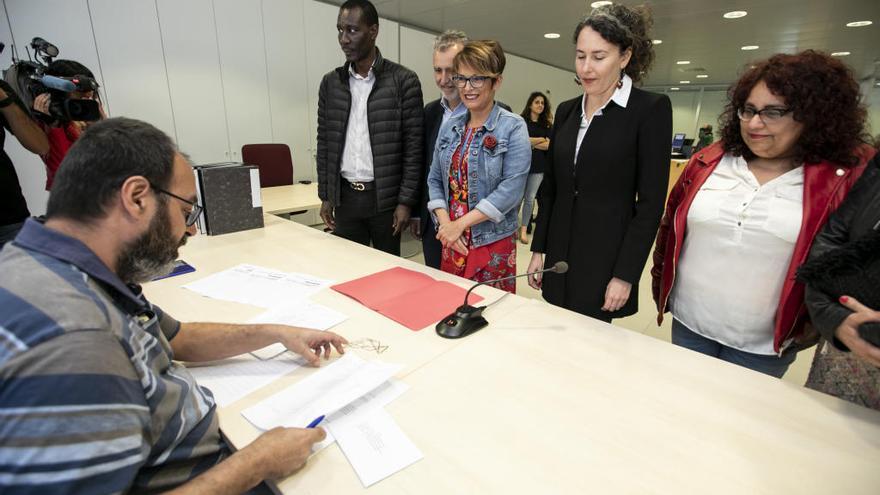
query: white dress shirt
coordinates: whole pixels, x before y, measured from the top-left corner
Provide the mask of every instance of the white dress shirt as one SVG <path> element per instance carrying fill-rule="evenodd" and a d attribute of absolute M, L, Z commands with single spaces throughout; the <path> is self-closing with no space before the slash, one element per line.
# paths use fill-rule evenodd
<path fill-rule="evenodd" d="M 340 171 L 342 177 L 351 182 L 370 182 L 374 181 L 373 160 L 368 124 L 367 101 L 376 79 L 372 66 L 366 77 L 360 76 L 354 69 L 354 63 L 349 68 L 350 75 L 349 82 L 351 97 L 351 105 Z"/>
<path fill-rule="evenodd" d="M 626 108 L 631 92 L 633 83 L 631 79 L 628 75 L 624 74 L 621 80 L 622 84 L 620 88 L 616 88 L 610 99 L 591 116 L 587 116 L 585 112 L 587 95 L 582 95 L 581 108 L 581 120 L 579 130 L 577 136 L 576 147 L 574 157 L 576 163 L 578 155 L 583 140 L 592 121 L 596 116 L 601 116 L 605 107 L 612 101 L 621 107 Z"/>
<path fill-rule="evenodd" d="M 694 332 L 730 347 L 755 354 L 775 355 L 773 348 L 775 317 L 783 285 L 802 223 L 804 174 L 802 165 L 760 186 L 742 157 L 725 155 L 698 192 L 688 212 L 687 227 L 671 296 L 673 316 Z"/>

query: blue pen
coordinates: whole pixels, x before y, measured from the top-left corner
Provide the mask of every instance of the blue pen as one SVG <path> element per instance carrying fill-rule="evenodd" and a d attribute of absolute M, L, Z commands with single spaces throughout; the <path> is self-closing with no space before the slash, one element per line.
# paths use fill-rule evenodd
<path fill-rule="evenodd" d="M 321 415 L 313 420 L 306 428 L 314 428 L 320 424 L 324 419 L 326 415 Z"/>

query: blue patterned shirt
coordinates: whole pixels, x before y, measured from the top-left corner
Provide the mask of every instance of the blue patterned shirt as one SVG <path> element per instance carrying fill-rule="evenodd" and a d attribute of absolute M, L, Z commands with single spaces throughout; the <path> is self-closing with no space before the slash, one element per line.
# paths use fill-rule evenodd
<path fill-rule="evenodd" d="M 218 463 L 229 452 L 220 437 L 213 396 L 198 386 L 185 368 L 174 360 L 170 344 L 181 324 L 144 299 L 138 287 L 126 285 L 85 245 L 30 218 L 14 242 L 6 245 L 0 254 L 0 459 L 0 493 L 89 493 L 152 492 L 178 486 Z"/>

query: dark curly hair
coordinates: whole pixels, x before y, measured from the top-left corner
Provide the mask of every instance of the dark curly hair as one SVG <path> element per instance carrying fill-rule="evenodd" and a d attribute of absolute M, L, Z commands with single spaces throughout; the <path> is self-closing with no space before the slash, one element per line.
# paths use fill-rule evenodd
<path fill-rule="evenodd" d="M 725 152 L 750 160 L 755 156 L 742 139 L 741 122 L 737 115 L 737 110 L 743 108 L 752 90 L 762 80 L 774 95 L 783 98 L 787 107 L 791 109 L 793 118 L 803 125 L 803 131 L 793 149 L 794 158 L 805 163 L 817 163 L 824 160 L 846 166 L 856 165 L 859 161 L 858 150 L 861 144 L 868 142 L 865 126 L 867 111 L 860 102 L 859 86 L 850 69 L 841 61 L 824 53 L 812 50 L 807 50 L 794 55 L 778 54 L 755 64 L 753 69 L 747 70 L 728 91 L 728 102 L 721 116 L 721 136 Z"/>
<path fill-rule="evenodd" d="M 630 60 L 624 71 L 634 82 L 639 82 L 647 73 L 655 58 L 653 42 L 648 33 L 653 23 L 651 12 L 646 6 L 629 7 L 619 4 L 613 4 L 596 8 L 576 26 L 573 38 L 575 45 L 581 31 L 588 26 L 602 36 L 602 38 L 618 47 L 622 53 L 630 48 L 632 52 Z"/>
<path fill-rule="evenodd" d="M 527 122 L 531 122 L 531 106 L 535 99 L 539 97 L 543 98 L 544 102 L 544 109 L 538 117 L 538 124 L 544 127 L 550 128 L 552 125 L 552 118 L 551 105 L 549 100 L 545 94 L 538 91 L 536 91 L 531 93 L 521 114 L 521 115 Z"/>

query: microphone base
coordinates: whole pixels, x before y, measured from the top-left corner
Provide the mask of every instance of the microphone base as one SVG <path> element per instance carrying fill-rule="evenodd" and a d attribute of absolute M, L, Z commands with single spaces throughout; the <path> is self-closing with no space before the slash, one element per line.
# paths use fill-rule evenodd
<path fill-rule="evenodd" d="M 438 335 L 444 338 L 451 339 L 457 339 L 467 336 L 476 332 L 488 325 L 488 321 L 482 316 L 482 312 L 486 307 L 475 307 L 468 305 L 462 305 L 453 313 L 445 317 L 437 324 L 435 328 Z"/>

